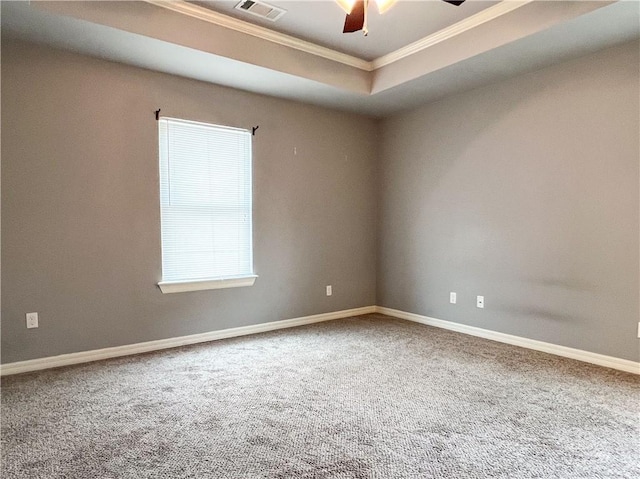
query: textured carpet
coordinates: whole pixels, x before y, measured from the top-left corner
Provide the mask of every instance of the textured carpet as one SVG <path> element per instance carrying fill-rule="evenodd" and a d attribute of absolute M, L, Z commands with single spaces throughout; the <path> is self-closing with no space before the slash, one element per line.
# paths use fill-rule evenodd
<path fill-rule="evenodd" d="M 533 478 L 640 478 L 639 380 L 636 376 L 439 329 L 373 315 L 148 354 L 4 378 L 2 382 L 1 478 Z"/>

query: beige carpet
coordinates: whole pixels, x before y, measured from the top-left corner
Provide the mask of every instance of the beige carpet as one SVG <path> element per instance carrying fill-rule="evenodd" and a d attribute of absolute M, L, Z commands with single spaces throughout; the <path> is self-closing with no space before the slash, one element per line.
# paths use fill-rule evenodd
<path fill-rule="evenodd" d="M 85 365 L 4 378 L 2 382 L 1 478 L 552 478 L 640 478 L 639 380 L 636 376 L 374 314 L 367 316 Z"/>

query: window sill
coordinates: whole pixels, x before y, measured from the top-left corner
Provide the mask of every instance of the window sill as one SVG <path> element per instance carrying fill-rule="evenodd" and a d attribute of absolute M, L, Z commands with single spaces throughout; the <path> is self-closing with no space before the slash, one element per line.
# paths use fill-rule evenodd
<path fill-rule="evenodd" d="M 240 287 L 252 286 L 255 282 L 257 275 L 246 276 L 229 278 L 224 278 L 201 280 L 175 281 L 160 282 L 158 284 L 163 294 L 194 291 Z"/>

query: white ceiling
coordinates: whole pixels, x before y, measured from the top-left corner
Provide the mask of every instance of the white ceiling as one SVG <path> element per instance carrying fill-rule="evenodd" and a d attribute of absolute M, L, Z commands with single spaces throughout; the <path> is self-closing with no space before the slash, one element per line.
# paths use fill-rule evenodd
<path fill-rule="evenodd" d="M 423 38 L 496 4 L 499 1 L 468 0 L 460 6 L 452 5 L 439 0 L 400 0 L 383 15 L 379 14 L 373 0 L 368 11 L 369 36 L 365 37 L 361 32 L 342 34 L 345 17 L 345 13 L 336 2 L 312 0 L 305 1 L 281 0 L 264 0 L 267 4 L 284 9 L 288 12 L 275 22 L 257 17 L 234 8 L 240 0 L 225 1 L 209 0 L 192 2 L 238 19 L 259 25 L 367 60 L 373 60 Z"/>
<path fill-rule="evenodd" d="M 640 37 L 640 4 L 638 0 L 581 2 L 556 1 L 488 2 L 469 0 L 460 7 L 429 1 L 423 2 L 403 1 L 381 17 L 371 5 L 370 35 L 336 33 L 342 31 L 343 15 L 333 1 L 291 2 L 279 0 L 268 2 L 289 10 L 277 26 L 286 36 L 186 2 L 161 3 L 156 0 L 141 2 L 2 2 L 2 39 L 18 38 L 154 70 L 247 90 L 380 117 L 410 108 L 447 95 L 575 57 Z M 235 2 L 215 2 L 215 8 L 226 12 Z"/>

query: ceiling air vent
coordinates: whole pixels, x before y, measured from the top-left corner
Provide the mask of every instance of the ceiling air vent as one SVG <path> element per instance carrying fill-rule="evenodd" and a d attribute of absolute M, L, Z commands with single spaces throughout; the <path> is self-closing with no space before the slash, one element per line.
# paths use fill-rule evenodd
<path fill-rule="evenodd" d="M 237 4 L 234 8 L 245 12 L 274 22 L 284 15 L 287 11 L 283 9 L 260 1 L 244 0 Z"/>

